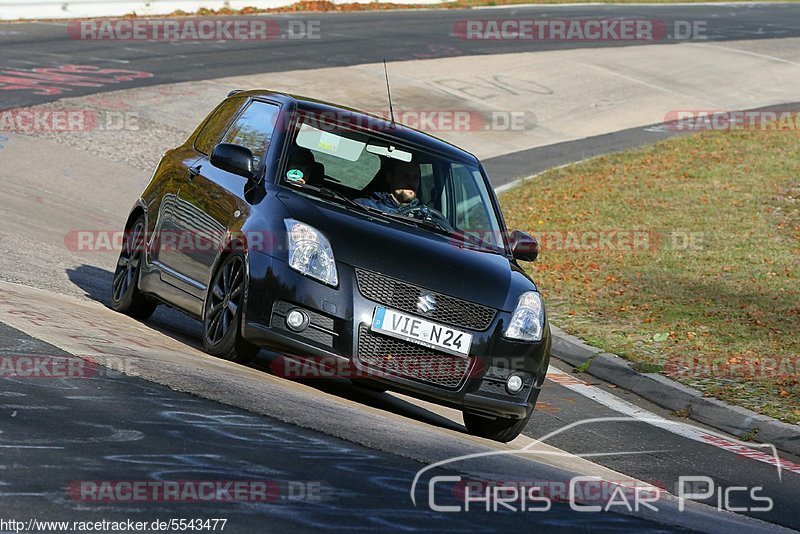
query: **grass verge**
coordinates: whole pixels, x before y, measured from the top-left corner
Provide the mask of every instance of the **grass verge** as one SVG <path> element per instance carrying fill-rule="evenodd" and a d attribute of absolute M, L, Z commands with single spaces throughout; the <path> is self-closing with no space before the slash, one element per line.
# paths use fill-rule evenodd
<path fill-rule="evenodd" d="M 710 395 L 790 423 L 800 423 L 800 183 L 800 132 L 789 130 L 712 132 L 672 139 L 644 148 L 545 172 L 500 196 L 509 227 L 526 230 L 540 239 L 541 255 L 528 269 L 546 296 L 551 321 L 593 345 L 631 360 L 639 370 L 662 373 Z"/>

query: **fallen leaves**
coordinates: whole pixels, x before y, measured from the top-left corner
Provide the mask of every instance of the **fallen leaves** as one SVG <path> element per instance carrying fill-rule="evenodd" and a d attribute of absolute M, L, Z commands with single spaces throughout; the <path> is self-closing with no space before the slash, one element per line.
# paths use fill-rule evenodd
<path fill-rule="evenodd" d="M 800 356 L 800 270 L 796 261 L 800 254 L 800 214 L 797 210 L 800 186 L 796 181 L 800 167 L 800 135 L 773 134 L 767 149 L 759 132 L 724 133 L 676 138 L 634 151 L 610 155 L 545 173 L 500 197 L 509 227 L 540 233 L 569 231 L 644 230 L 660 236 L 676 231 L 702 236 L 702 248 L 683 248 L 668 240 L 652 240 L 647 251 L 542 248 L 538 262 L 529 268 L 533 278 L 548 290 L 548 309 L 554 323 L 606 350 L 639 362 L 664 364 L 672 358 L 703 356 L 715 362 L 706 378 L 682 374 L 675 377 L 703 392 L 790 422 L 800 422 L 800 386 L 789 378 L 800 376 L 800 367 L 783 377 L 753 373 L 759 361 Z M 730 371 L 722 377 L 715 374 L 720 365 Z"/>

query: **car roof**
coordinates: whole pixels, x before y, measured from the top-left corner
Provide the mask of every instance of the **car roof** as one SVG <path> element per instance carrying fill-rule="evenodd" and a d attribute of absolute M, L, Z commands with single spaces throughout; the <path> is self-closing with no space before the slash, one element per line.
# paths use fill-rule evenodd
<path fill-rule="evenodd" d="M 452 144 L 426 133 L 398 123 L 393 123 L 382 117 L 344 106 L 307 97 L 269 90 L 255 90 L 239 91 L 231 91 L 230 96 L 265 97 L 278 100 L 285 104 L 294 103 L 300 110 L 308 112 L 316 116 L 324 117 L 328 116 L 341 118 L 341 111 L 346 111 L 347 125 L 355 126 L 368 124 L 370 130 L 381 135 L 396 139 L 402 143 L 438 152 L 451 158 L 479 165 L 478 157 Z M 363 125 L 360 129 L 364 130 Z"/>

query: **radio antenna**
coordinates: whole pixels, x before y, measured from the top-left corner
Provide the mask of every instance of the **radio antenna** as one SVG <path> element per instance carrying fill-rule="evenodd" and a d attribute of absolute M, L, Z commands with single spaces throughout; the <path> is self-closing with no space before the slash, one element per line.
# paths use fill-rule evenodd
<path fill-rule="evenodd" d="M 392 124 L 395 124 L 395 122 L 391 97 L 390 87 L 389 83 L 388 72 L 385 57 L 383 60 L 386 82 L 388 99 L 389 101 L 389 105 L 391 121 Z"/>

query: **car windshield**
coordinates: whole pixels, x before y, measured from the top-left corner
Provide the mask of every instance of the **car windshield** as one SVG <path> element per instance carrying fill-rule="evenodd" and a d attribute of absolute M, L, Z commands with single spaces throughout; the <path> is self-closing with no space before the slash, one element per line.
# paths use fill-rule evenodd
<path fill-rule="evenodd" d="M 477 165 L 451 160 L 437 154 L 410 148 L 376 135 L 318 121 L 304 116 L 290 149 L 281 180 L 284 185 L 326 192 L 328 197 L 344 197 L 374 211 L 379 210 L 392 218 L 403 217 L 423 228 L 459 236 L 494 251 L 504 251 L 501 228 L 482 174 Z"/>

